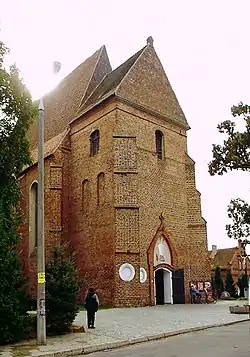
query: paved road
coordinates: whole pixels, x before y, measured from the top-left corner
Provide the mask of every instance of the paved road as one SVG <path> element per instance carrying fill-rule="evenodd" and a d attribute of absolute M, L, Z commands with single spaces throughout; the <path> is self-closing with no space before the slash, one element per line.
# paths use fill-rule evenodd
<path fill-rule="evenodd" d="M 222 357 L 250 357 L 250 339 L 249 322 L 245 322 L 229 326 L 216 328 L 177 336 L 154 342 L 150 342 L 142 344 L 111 351 L 97 352 L 88 356 L 97 357 L 164 357 L 213 357 L 217 356 Z"/>

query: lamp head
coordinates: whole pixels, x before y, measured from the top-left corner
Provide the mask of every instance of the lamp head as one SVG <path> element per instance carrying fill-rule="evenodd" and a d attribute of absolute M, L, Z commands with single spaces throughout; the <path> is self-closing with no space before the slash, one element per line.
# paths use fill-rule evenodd
<path fill-rule="evenodd" d="M 54 61 L 53 64 L 53 73 L 55 74 L 59 72 L 61 68 L 61 63 L 57 61 Z"/>

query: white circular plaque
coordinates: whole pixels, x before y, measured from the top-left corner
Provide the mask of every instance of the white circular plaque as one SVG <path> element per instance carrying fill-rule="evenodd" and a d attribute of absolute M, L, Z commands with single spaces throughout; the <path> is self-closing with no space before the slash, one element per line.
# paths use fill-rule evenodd
<path fill-rule="evenodd" d="M 119 269 L 119 275 L 122 280 L 127 282 L 133 280 L 133 279 L 135 275 L 135 271 L 134 267 L 130 264 L 128 263 L 124 263 L 126 264 L 122 264 Z"/>
<path fill-rule="evenodd" d="M 140 283 L 145 283 L 147 279 L 147 273 L 145 269 L 144 268 L 140 268 Z"/>

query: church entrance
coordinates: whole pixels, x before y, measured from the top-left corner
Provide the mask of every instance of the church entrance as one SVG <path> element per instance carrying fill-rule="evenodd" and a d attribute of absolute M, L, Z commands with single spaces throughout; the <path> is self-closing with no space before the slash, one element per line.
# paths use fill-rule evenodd
<path fill-rule="evenodd" d="M 155 301 L 156 305 L 172 304 L 173 303 L 172 294 L 172 272 L 165 268 L 160 268 L 155 271 Z"/>

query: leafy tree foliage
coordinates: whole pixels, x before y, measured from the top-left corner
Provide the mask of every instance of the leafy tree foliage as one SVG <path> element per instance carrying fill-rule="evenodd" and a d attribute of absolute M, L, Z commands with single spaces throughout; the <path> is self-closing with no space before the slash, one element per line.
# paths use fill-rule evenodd
<path fill-rule="evenodd" d="M 9 50 L 5 46 L 0 40 L 0 344 L 15 341 L 22 337 L 26 327 L 28 302 L 25 286 L 25 282 L 22 278 L 20 261 L 17 246 L 21 236 L 17 232 L 20 221 L 20 215 L 18 212 L 17 207 L 20 196 L 20 192 L 17 178 L 24 166 L 30 163 L 29 144 L 26 133 L 35 113 L 32 103 L 30 94 L 25 87 L 19 77 L 19 73 L 16 67 L 12 66 L 7 70 L 4 65 L 4 59 Z"/>
<path fill-rule="evenodd" d="M 60 246 L 58 245 L 53 246 L 52 252 L 46 267 L 46 312 L 47 317 L 46 319 L 48 331 L 54 333 L 66 333 L 73 322 L 78 312 L 77 296 L 79 289 L 79 285 L 77 273 L 72 255 L 69 255 L 69 247 L 67 243 Z"/>
<path fill-rule="evenodd" d="M 231 270 L 228 270 L 227 272 L 225 284 L 225 290 L 229 293 L 231 297 L 234 297 L 236 293 L 236 290 L 234 285 L 234 281 L 232 275 Z"/>
<path fill-rule="evenodd" d="M 213 159 L 209 165 L 209 173 L 212 175 L 219 174 L 217 175 L 222 175 L 228 171 L 237 170 L 250 171 L 250 106 L 241 103 L 237 106 L 232 106 L 231 111 L 233 117 L 241 117 L 245 124 L 245 131 L 241 132 L 236 130 L 236 123 L 233 121 L 227 120 L 218 125 L 219 132 L 224 134 L 228 137 L 224 140 L 223 145 L 214 144 L 212 152 L 213 152 Z"/>
<path fill-rule="evenodd" d="M 228 120 L 221 123 L 217 127 L 220 133 L 224 134 L 227 138 L 223 141 L 223 145 L 213 144 L 213 159 L 209 164 L 209 172 L 212 176 L 216 174 L 221 175 L 230 171 L 235 170 L 250 171 L 250 106 L 241 103 L 237 106 L 232 106 L 231 111 L 233 117 L 240 117 L 243 121 L 245 130 L 241 131 L 236 131 L 236 122 Z M 228 224 L 226 228 L 229 238 L 242 239 L 245 243 L 249 243 L 248 241 L 250 230 L 250 207 L 247 202 L 239 198 L 237 199 L 232 199 L 228 207 L 228 217 L 232 220 L 232 224 Z"/>
<path fill-rule="evenodd" d="M 239 240 L 239 239 L 243 241 L 243 243 L 244 243 L 248 244 L 249 242 L 248 238 L 250 235 L 250 228 L 249 211 L 249 207 L 248 203 L 243 200 L 238 198 L 239 199 L 232 199 L 228 207 L 228 217 L 231 219 L 232 223 L 227 225 L 226 226 L 227 233 L 230 238 L 233 238 Z"/>

